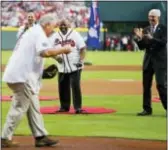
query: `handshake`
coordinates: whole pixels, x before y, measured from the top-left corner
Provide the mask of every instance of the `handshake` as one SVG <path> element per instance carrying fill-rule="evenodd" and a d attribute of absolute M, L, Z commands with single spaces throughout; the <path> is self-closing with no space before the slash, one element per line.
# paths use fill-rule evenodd
<path fill-rule="evenodd" d="M 63 64 L 63 58 L 59 56 L 56 56 L 55 59 L 57 62 L 61 64 L 62 62 Z M 74 64 L 72 64 L 78 68 L 81 68 L 82 67 L 84 63 L 80 61 L 80 62 Z"/>
<path fill-rule="evenodd" d="M 63 54 L 69 54 L 71 51 L 71 46 L 69 45 L 62 47 L 61 50 Z M 62 63 L 63 61 L 62 57 L 61 57 L 58 55 L 53 58 L 59 63 Z"/>
<path fill-rule="evenodd" d="M 62 51 L 62 53 L 67 54 L 69 54 L 71 51 L 71 46 L 67 45 L 69 46 L 66 46 L 61 49 Z"/>
<path fill-rule="evenodd" d="M 142 40 L 142 38 L 149 39 L 149 40 L 153 38 L 152 34 L 148 31 L 147 33 L 144 33 L 144 30 L 141 28 L 134 28 L 134 33 L 136 37 L 138 40 Z"/>

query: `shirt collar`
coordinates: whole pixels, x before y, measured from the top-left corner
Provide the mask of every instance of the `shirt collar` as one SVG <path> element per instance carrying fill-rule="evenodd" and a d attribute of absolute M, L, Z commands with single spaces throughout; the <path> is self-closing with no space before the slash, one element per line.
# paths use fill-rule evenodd
<path fill-rule="evenodd" d="M 154 29 L 156 29 L 158 25 L 157 23 L 154 27 Z"/>
<path fill-rule="evenodd" d="M 63 37 L 68 35 L 72 29 L 70 28 L 68 28 L 68 30 L 66 34 L 64 35 L 60 30 L 59 28 L 59 34 L 60 32 Z"/>
<path fill-rule="evenodd" d="M 159 24 L 156 24 L 154 27 L 153 26 L 151 26 L 151 29 L 153 30 L 153 32 L 155 32 L 157 27 L 158 27 Z M 153 28 L 153 29 L 152 28 Z"/>
<path fill-rule="evenodd" d="M 158 24 L 155 25 L 150 27 L 154 28 L 155 31 L 156 29 L 158 25 Z"/>

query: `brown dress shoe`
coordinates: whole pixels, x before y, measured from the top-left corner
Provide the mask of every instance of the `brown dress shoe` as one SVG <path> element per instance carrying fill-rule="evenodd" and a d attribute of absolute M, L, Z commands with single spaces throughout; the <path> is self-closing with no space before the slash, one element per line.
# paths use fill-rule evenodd
<path fill-rule="evenodd" d="M 7 148 L 14 147 L 18 147 L 19 145 L 20 144 L 11 140 L 5 139 L 1 139 L 1 144 L 2 148 Z"/>

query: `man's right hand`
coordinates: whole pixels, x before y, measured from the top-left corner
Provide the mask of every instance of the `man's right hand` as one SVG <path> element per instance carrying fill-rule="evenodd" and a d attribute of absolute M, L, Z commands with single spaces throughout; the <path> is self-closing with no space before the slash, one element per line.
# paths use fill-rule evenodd
<path fill-rule="evenodd" d="M 141 28 L 134 28 L 134 32 L 137 37 L 141 39 L 143 38 L 143 29 Z"/>
<path fill-rule="evenodd" d="M 65 54 L 69 54 L 71 51 L 71 47 L 70 46 L 67 46 L 63 47 L 63 53 Z"/>
<path fill-rule="evenodd" d="M 42 52 L 40 54 L 41 57 L 51 57 L 56 56 L 62 54 L 69 54 L 71 52 L 71 48 L 69 47 L 62 47 L 64 48 L 57 49 L 53 48 L 55 49 L 49 49 Z"/>

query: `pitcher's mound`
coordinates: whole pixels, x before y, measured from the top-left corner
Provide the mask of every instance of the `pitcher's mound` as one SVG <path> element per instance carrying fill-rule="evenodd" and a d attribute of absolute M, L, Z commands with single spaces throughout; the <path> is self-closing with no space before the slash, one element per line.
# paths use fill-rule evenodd
<path fill-rule="evenodd" d="M 85 114 L 98 114 L 113 113 L 117 111 L 113 109 L 102 108 L 104 107 L 83 107 L 84 112 L 82 113 Z M 58 109 L 59 111 L 59 107 L 57 106 L 52 106 L 50 107 L 41 107 L 40 111 L 41 111 L 42 114 L 75 114 L 75 111 L 72 107 L 69 112 L 57 112 Z"/>
<path fill-rule="evenodd" d="M 152 102 L 157 102 L 155 103 L 161 102 L 159 97 L 153 97 L 152 100 Z"/>

